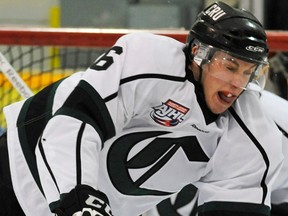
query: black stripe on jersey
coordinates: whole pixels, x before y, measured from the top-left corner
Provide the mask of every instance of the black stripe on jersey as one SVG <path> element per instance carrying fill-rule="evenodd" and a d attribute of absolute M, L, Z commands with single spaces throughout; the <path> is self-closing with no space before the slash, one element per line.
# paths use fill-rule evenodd
<path fill-rule="evenodd" d="M 59 193 L 60 193 L 60 191 L 56 180 L 54 175 L 53 174 L 53 173 L 46 158 L 46 157 L 43 147 L 41 139 L 42 141 L 42 137 L 40 137 L 38 145 L 41 156 L 46 167 L 56 187 Z"/>
<path fill-rule="evenodd" d="M 83 122 L 81 125 L 77 134 L 76 145 L 76 185 L 80 185 L 82 180 L 82 176 L 81 153 L 81 140 L 83 136 L 83 133 L 85 129 L 86 123 Z M 67 194 L 68 193 L 62 193 L 60 194 L 60 192 L 56 179 L 47 161 L 44 151 L 43 147 L 42 142 L 39 142 L 39 150 L 41 146 L 41 148 L 40 152 L 44 162 L 57 189 L 60 195 L 60 197 L 60 199 L 54 202 L 51 202 L 49 205 L 50 211 L 51 209 L 54 214 L 55 209 L 59 208 L 61 201 Z"/>
<path fill-rule="evenodd" d="M 246 203 L 230 202 L 224 202 L 219 201 L 215 202 L 208 202 L 198 207 L 198 215 L 201 216 L 241 216 L 245 215 L 254 216 L 266 216 L 270 215 L 270 209 L 268 206 L 261 204 Z"/>
<path fill-rule="evenodd" d="M 84 113 L 82 113 L 74 109 L 69 108 L 65 107 L 62 107 L 56 111 L 54 115 L 54 116 L 59 115 L 63 115 L 72 117 L 90 125 L 96 130 L 102 142 L 102 146 L 104 141 L 103 133 L 99 126 L 91 117 Z"/>
<path fill-rule="evenodd" d="M 140 74 L 138 75 L 137 75 L 125 78 L 121 80 L 120 81 L 120 85 L 133 81 L 140 79 L 152 78 L 155 79 L 161 79 L 173 81 L 179 82 L 183 82 L 187 79 L 184 77 L 179 77 L 166 75 L 160 74 Z M 107 102 L 117 97 L 118 93 L 118 92 L 115 93 L 110 95 L 105 98 L 104 99 L 105 102 Z"/>
<path fill-rule="evenodd" d="M 116 93 L 112 94 L 105 98 L 104 99 L 105 102 L 107 102 L 117 97 L 118 93 L 117 91 Z"/>
<path fill-rule="evenodd" d="M 106 106 L 105 102 L 94 88 L 87 82 L 82 80 L 79 83 L 74 90 L 67 99 L 63 106 L 59 110 L 58 114 L 63 110 L 69 110 L 74 113 L 77 113 L 78 116 L 83 116 L 84 118 L 88 117 L 92 123 L 92 126 L 97 130 L 101 129 L 103 137 L 103 142 L 115 135 L 115 128 L 107 107 Z M 71 115 L 65 111 L 64 111 L 66 114 Z"/>
<path fill-rule="evenodd" d="M 41 185 L 38 171 L 36 163 L 35 153 L 34 153 L 37 142 L 47 122 L 52 116 L 51 110 L 53 98 L 56 90 L 59 85 L 63 80 L 63 79 L 47 87 L 42 90 L 34 96 L 26 100 L 19 114 L 17 121 L 19 141 L 20 141 L 21 147 L 26 160 L 32 175 L 40 190 L 44 195 Z"/>
<path fill-rule="evenodd" d="M 121 80 L 120 81 L 120 85 L 133 81 L 140 79 L 152 78 L 155 79 L 161 79 L 173 81 L 179 82 L 183 82 L 187 79 L 184 77 L 179 77 L 167 75 L 161 74 L 140 74 L 138 75 L 137 75 L 125 78 Z M 107 102 L 115 98 L 118 94 L 118 92 L 115 93 L 110 95 L 104 99 L 105 101 L 106 102 Z"/>
<path fill-rule="evenodd" d="M 81 172 L 81 141 L 85 127 L 86 124 L 84 123 L 82 123 L 78 134 L 77 136 L 76 147 L 76 164 L 77 180 L 77 185 L 80 184 L 81 184 L 81 175 L 82 177 Z"/>
<path fill-rule="evenodd" d="M 278 128 L 282 133 L 284 136 L 288 138 L 288 132 L 286 131 L 276 123 L 276 124 Z"/>
<path fill-rule="evenodd" d="M 120 85 L 129 82 L 140 79 L 151 78 L 162 79 L 174 81 L 180 82 L 184 82 L 186 79 L 186 77 L 179 77 L 173 76 L 162 74 L 140 74 L 138 75 L 137 75 L 125 78 L 120 81 Z"/>
<path fill-rule="evenodd" d="M 270 164 L 269 159 L 265 151 L 259 142 L 256 138 L 246 126 L 244 122 L 241 119 L 233 108 L 234 107 L 230 107 L 229 110 L 232 115 L 237 122 L 244 131 L 255 145 L 260 152 L 264 160 L 266 167 L 263 177 L 261 181 L 261 186 L 263 190 L 262 204 L 263 204 L 266 198 L 267 194 L 267 186 L 265 182 L 266 177 L 269 169 Z"/>

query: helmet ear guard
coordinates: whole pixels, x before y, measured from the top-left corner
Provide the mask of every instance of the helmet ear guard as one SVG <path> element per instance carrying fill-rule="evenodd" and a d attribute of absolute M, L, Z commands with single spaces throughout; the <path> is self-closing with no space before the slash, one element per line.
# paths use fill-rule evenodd
<path fill-rule="evenodd" d="M 197 52 L 196 53 L 193 57 L 193 59 L 199 67 L 209 62 L 214 54 L 216 52 L 207 45 L 200 42 L 196 39 L 195 38 L 194 43 L 197 47 L 198 46 Z"/>

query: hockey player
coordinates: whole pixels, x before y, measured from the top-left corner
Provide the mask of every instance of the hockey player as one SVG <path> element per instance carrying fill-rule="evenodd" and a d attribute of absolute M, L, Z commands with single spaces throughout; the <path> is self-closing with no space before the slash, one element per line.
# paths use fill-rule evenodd
<path fill-rule="evenodd" d="M 35 96 L 4 108 L 8 125 L 7 134 L 9 159 L 13 189 L 20 205 L 26 215 L 47 215 L 70 216 L 93 215 L 138 216 L 162 201 L 172 196 L 187 185 L 194 184 L 199 190 L 199 214 L 205 216 L 225 215 L 258 216 L 269 215 L 271 196 L 271 186 L 280 169 L 283 159 L 281 133 L 271 120 L 265 117 L 260 105 L 259 94 L 267 65 L 267 57 L 268 51 L 264 29 L 254 16 L 243 10 L 234 9 L 223 3 L 219 2 L 211 5 L 202 12 L 191 29 L 187 45 L 166 37 L 145 33 L 139 33 L 124 36 L 117 41 L 114 46 L 100 57 L 83 73 L 77 73 L 46 88 Z"/>

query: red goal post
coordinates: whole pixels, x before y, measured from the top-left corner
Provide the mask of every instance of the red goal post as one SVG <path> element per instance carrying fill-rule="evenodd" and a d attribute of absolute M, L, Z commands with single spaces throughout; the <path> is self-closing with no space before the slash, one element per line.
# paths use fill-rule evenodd
<path fill-rule="evenodd" d="M 188 31 L 183 29 L 151 30 L 127 29 L 103 29 L 81 28 L 38 28 L 34 27 L 30 28 L 16 27 L 0 27 L 0 51 L 7 59 L 27 85 L 35 93 L 47 85 L 72 73 L 86 68 L 106 49 L 112 46 L 118 38 L 125 34 L 135 32 L 144 31 L 171 37 L 185 43 Z M 1 71 L 0 76 L 0 130 L 6 126 L 2 110 L 4 106 L 21 99 L 21 97 Z M 268 41 L 271 54 L 283 51 L 288 51 L 288 31 L 267 31 Z"/>

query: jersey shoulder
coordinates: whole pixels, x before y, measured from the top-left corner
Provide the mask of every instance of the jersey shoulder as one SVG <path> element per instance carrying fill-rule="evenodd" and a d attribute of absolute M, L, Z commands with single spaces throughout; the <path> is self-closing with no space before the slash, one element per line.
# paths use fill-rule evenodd
<path fill-rule="evenodd" d="M 260 101 L 261 99 L 261 104 L 266 114 L 270 117 L 281 127 L 286 131 L 288 131 L 288 119 L 284 116 L 288 116 L 288 101 L 273 93 L 268 91 L 264 90 L 261 95 Z"/>
<path fill-rule="evenodd" d="M 185 55 L 183 50 L 186 45 L 170 37 L 155 34 L 144 32 L 138 32 L 136 33 L 129 34 L 120 38 L 115 45 L 123 47 L 123 53 L 125 56 L 125 63 L 126 70 L 132 69 L 130 71 L 134 73 L 152 73 L 175 76 L 184 76 L 185 72 Z"/>

